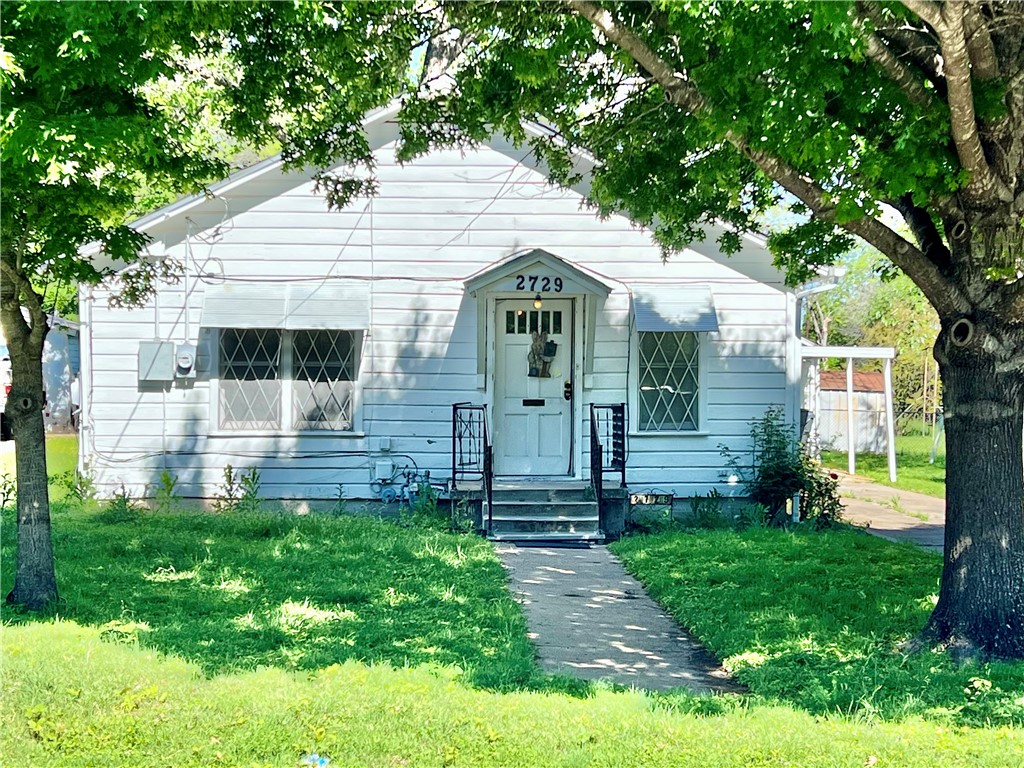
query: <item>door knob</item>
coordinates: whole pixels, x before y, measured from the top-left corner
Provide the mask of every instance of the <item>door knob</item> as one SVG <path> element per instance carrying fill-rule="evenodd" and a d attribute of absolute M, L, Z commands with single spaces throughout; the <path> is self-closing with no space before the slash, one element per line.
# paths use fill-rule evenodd
<path fill-rule="evenodd" d="M 572 384 L 571 380 L 565 380 L 563 388 L 563 396 L 566 401 L 571 401 L 572 397 Z"/>

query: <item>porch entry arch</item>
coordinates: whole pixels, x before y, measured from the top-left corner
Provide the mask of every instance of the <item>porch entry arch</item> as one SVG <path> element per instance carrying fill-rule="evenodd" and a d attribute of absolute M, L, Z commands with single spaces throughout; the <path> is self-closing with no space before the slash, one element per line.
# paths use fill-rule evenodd
<path fill-rule="evenodd" d="M 597 277 L 547 251 L 534 249 L 509 256 L 467 279 L 465 289 L 477 299 L 477 385 L 490 409 L 495 475 L 522 478 L 582 478 L 582 442 L 585 392 L 593 369 L 593 342 L 597 313 L 612 289 Z"/>

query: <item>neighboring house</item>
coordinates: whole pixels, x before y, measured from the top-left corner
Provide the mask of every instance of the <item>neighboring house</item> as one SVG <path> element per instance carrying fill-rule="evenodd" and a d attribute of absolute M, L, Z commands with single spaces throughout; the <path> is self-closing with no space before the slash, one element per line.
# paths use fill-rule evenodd
<path fill-rule="evenodd" d="M 853 406 L 856 437 L 854 444 L 855 452 L 885 453 L 887 448 L 885 390 L 883 373 L 879 371 L 854 371 L 853 376 Z M 848 417 L 847 377 L 845 371 L 820 371 L 819 376 L 819 407 L 818 434 L 821 450 L 848 451 Z"/>
<path fill-rule="evenodd" d="M 616 215 L 602 221 L 582 205 L 582 194 L 552 187 L 529 153 L 498 139 L 471 151 L 440 151 L 403 166 L 394 161 L 394 111 L 382 110 L 365 123 L 377 164 L 379 194 L 332 213 L 307 174 L 284 173 L 277 158 L 241 171 L 205 195 L 180 201 L 135 223 L 152 238 L 151 256 L 172 256 L 187 267 L 180 284 L 162 285 L 144 309 L 111 308 L 106 287 L 82 289 L 83 438 L 81 460 L 102 493 L 122 486 L 140 495 L 168 470 L 185 496 L 211 498 L 222 481 L 225 467 L 258 468 L 266 498 L 296 499 L 389 498 L 406 467 L 445 481 L 465 468 L 480 469 L 480 412 L 462 408 L 453 427 L 453 404 L 483 405 L 497 479 L 584 485 L 590 480 L 591 405 L 625 404 L 627 434 L 612 436 L 617 414 L 601 410 L 606 465 L 625 457 L 628 488 L 691 497 L 716 488 L 727 495 L 739 491 L 724 478 L 720 448 L 748 449 L 750 421 L 779 404 L 794 423 L 799 409 L 800 360 L 794 298 L 760 239 L 746 237 L 741 252 L 727 258 L 716 249 L 716 232 L 666 261 L 648 233 Z"/>
<path fill-rule="evenodd" d="M 47 432 L 64 432 L 73 431 L 72 416 L 73 387 L 79 372 L 80 359 L 77 323 L 55 315 L 50 318 L 51 327 L 44 342 L 42 357 L 43 378 L 46 401 L 44 412 L 44 424 Z M 11 369 L 8 346 L 0 330 L 0 385 L 2 389 L 0 396 L 0 411 L 6 407 L 7 391 L 11 383 Z"/>

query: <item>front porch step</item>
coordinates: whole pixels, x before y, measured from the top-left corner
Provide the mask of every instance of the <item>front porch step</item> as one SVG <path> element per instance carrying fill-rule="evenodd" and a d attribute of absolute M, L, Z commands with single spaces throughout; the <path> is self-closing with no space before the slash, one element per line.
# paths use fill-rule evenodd
<path fill-rule="evenodd" d="M 531 540 L 564 541 L 604 541 L 604 536 L 600 528 L 599 510 L 591 489 L 586 484 L 521 484 L 503 483 L 494 485 L 490 523 L 489 538 L 502 541 Z M 486 502 L 483 512 L 487 520 Z"/>
<path fill-rule="evenodd" d="M 522 500 L 501 500 L 495 497 L 493 513 L 495 517 L 499 515 L 518 518 L 544 518 L 554 516 L 564 516 L 568 518 L 575 518 L 592 516 L 597 518 L 598 512 L 596 501 Z"/>
<path fill-rule="evenodd" d="M 605 539 L 604 534 L 599 532 L 587 534 L 583 533 L 575 534 L 569 534 L 549 532 L 521 532 L 512 534 L 508 533 L 493 533 L 487 537 L 493 541 L 516 543 L 521 542 L 580 543 L 593 543 L 597 544 L 604 543 Z"/>
<path fill-rule="evenodd" d="M 573 503 L 584 502 L 595 503 L 592 491 L 589 486 L 575 487 L 564 486 L 560 487 L 530 486 L 516 487 L 495 485 L 492 494 L 495 504 L 504 503 L 546 502 L 565 503 Z"/>

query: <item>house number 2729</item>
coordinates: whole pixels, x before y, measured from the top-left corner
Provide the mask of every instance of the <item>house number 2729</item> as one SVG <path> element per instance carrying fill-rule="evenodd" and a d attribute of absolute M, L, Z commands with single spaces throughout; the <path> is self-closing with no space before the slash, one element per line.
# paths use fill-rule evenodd
<path fill-rule="evenodd" d="M 516 290 L 535 292 L 537 291 L 544 292 L 554 291 L 560 293 L 563 289 L 563 281 L 561 277 L 556 277 L 552 278 L 548 276 L 528 275 L 521 274 L 516 276 Z"/>

